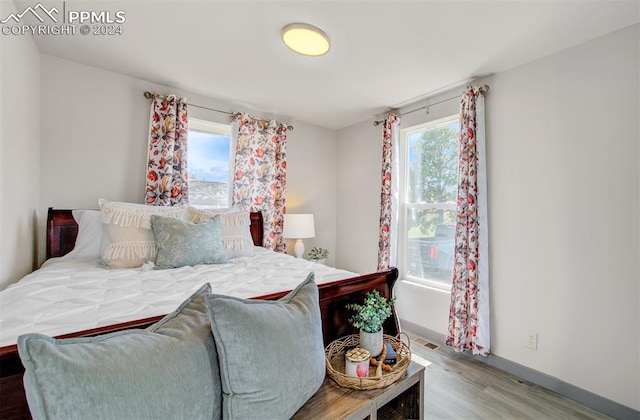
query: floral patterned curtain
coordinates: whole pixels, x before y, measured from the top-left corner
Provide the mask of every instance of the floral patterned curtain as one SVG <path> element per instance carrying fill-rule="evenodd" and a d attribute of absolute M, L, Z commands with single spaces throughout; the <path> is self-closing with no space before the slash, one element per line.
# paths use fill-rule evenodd
<path fill-rule="evenodd" d="M 377 270 L 382 271 L 387 269 L 396 263 L 397 225 L 397 196 L 398 174 L 397 162 L 394 163 L 394 155 L 398 156 L 398 130 L 400 123 L 400 117 L 394 113 L 388 113 L 384 121 L 383 132 L 382 155 L 381 200 L 379 228 L 379 245 Z"/>
<path fill-rule="evenodd" d="M 457 351 L 471 350 L 473 354 L 488 355 L 490 351 L 489 293 L 487 238 L 486 163 L 484 125 L 484 94 L 480 87 L 468 87 L 462 97 L 460 119 L 461 129 L 458 181 L 457 217 L 455 239 L 455 249 L 453 279 L 448 330 L 446 344 L 452 346 Z"/>
<path fill-rule="evenodd" d="M 233 186 L 233 204 L 246 210 L 262 212 L 264 223 L 264 247 L 279 252 L 286 252 L 286 244 L 282 235 L 284 222 L 286 179 L 286 140 L 287 126 L 272 120 L 268 121 L 254 118 L 246 114 L 240 114 L 235 117 L 238 124 L 235 159 L 235 172 Z"/>
<path fill-rule="evenodd" d="M 150 128 L 146 184 L 145 203 L 149 205 L 156 205 L 169 206 L 188 203 L 187 152 L 188 123 L 186 99 L 177 99 L 175 95 L 154 95 L 151 106 Z"/>

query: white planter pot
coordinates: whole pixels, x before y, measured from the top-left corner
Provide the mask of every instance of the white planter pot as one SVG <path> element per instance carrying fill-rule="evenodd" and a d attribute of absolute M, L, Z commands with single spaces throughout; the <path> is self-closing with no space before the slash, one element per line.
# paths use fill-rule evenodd
<path fill-rule="evenodd" d="M 325 264 L 326 263 L 326 259 L 312 259 L 311 261 L 321 264 Z"/>
<path fill-rule="evenodd" d="M 383 331 L 381 328 L 379 332 L 373 333 L 367 333 L 360 329 L 360 347 L 361 347 L 367 350 L 371 353 L 371 357 L 375 357 L 381 354 L 382 350 L 383 342 Z"/>

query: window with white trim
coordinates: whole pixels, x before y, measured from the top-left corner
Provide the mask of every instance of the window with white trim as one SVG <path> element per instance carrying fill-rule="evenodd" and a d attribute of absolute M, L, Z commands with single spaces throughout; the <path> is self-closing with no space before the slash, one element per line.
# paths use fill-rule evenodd
<path fill-rule="evenodd" d="M 231 206 L 232 171 L 230 170 L 233 161 L 232 156 L 231 126 L 227 125 L 193 118 L 189 118 L 188 149 L 188 165 L 189 199 L 190 204 L 199 208 L 227 208 Z"/>
<path fill-rule="evenodd" d="M 460 132 L 459 117 L 456 115 L 405 129 L 400 132 L 401 170 L 399 195 L 399 265 L 404 278 L 420 281 L 436 287 L 449 288 L 452 281 L 455 235 L 455 227 L 457 192 L 458 153 Z"/>

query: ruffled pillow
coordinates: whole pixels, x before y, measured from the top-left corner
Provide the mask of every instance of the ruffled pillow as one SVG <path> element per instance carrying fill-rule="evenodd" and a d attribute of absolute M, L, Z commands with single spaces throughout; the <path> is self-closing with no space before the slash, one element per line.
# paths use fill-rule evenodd
<path fill-rule="evenodd" d="M 99 202 L 102 222 L 106 227 L 107 243 L 102 253 L 102 258 L 105 264 L 112 268 L 132 268 L 139 267 L 149 261 L 155 261 L 157 252 L 155 238 L 151 226 L 151 216 L 155 215 L 186 220 L 187 214 L 187 207 L 175 207 L 152 206 L 131 203 L 113 202 L 102 199 Z"/>
<path fill-rule="evenodd" d="M 209 219 L 218 215 L 222 218 L 222 225 L 223 245 L 229 258 L 252 256 L 254 253 L 254 245 L 250 230 L 251 220 L 249 211 L 237 210 L 232 210 L 220 213 L 214 211 L 198 209 L 190 206 L 188 208 L 188 221 L 196 223 Z"/>

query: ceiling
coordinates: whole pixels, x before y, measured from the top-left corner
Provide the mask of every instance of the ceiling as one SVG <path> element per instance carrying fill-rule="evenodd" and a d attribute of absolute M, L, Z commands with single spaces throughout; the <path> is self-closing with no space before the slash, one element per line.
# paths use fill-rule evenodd
<path fill-rule="evenodd" d="M 252 110 L 287 119 L 294 119 L 336 130 L 372 118 L 390 108 L 405 105 L 447 88 L 463 84 L 472 79 L 508 69 L 581 43 L 640 21 L 640 2 L 636 1 L 474 1 L 203 1 L 65 1 L 66 10 L 125 11 L 122 36 L 36 36 L 34 41 L 41 52 L 230 102 L 242 110 Z M 281 42 L 281 27 L 293 22 L 311 23 L 325 31 L 331 39 L 331 51 L 322 57 L 308 57 L 294 54 Z M 18 12 L 34 2 L 16 1 Z M 46 6 L 63 2 L 41 0 Z"/>

